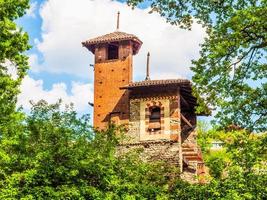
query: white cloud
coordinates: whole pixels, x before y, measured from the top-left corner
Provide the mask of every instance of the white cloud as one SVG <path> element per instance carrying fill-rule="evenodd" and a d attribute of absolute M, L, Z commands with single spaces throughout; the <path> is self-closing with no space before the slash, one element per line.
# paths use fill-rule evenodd
<path fill-rule="evenodd" d="M 30 7 L 27 11 L 26 14 L 26 16 L 34 18 L 36 17 L 36 14 L 35 14 L 38 4 L 38 3 L 39 2 L 35 1 L 31 3 L 30 2 Z"/>
<path fill-rule="evenodd" d="M 40 7 L 40 14 L 43 21 L 42 26 L 42 40 L 37 43 L 38 50 L 43 54 L 44 62 L 40 66 L 35 58 L 32 68 L 54 73 L 67 73 L 92 79 L 93 75 L 89 73 L 89 64 L 94 62 L 93 56 L 87 49 L 82 47 L 81 42 L 87 39 L 111 32 L 115 31 L 116 23 L 116 14 L 119 9 L 121 13 L 121 21 L 120 30 L 137 35 L 144 43 L 139 53 L 134 59 L 134 71 L 135 77 L 145 77 L 145 71 L 146 55 L 149 50 L 151 54 L 151 78 L 165 78 L 161 76 L 165 73 L 167 78 L 175 76 L 180 77 L 188 76 L 190 72 L 189 68 L 191 63 L 191 59 L 196 58 L 200 49 L 199 45 L 203 40 L 205 34 L 203 29 L 199 24 L 194 24 L 192 31 L 181 30 L 178 27 L 167 24 L 165 20 L 157 14 L 148 14 L 148 10 L 137 9 L 133 10 L 126 5 L 115 1 L 103 0 L 92 1 L 88 0 L 48 0 Z"/>
<path fill-rule="evenodd" d="M 5 61 L 6 62 L 1 65 L 5 68 L 6 68 L 6 74 L 11 76 L 11 79 L 12 77 L 15 81 L 18 77 L 17 71 L 18 72 L 16 67 L 10 60 L 6 59 Z"/>
<path fill-rule="evenodd" d="M 22 105 L 25 110 L 30 110 L 31 106 L 30 101 L 37 102 L 42 99 L 47 101 L 49 103 L 56 103 L 60 99 L 62 99 L 64 104 L 74 103 L 74 107 L 77 112 L 82 113 L 88 113 L 90 108 L 88 104 L 88 101 L 92 102 L 93 98 L 93 86 L 90 84 L 84 84 L 76 82 L 73 82 L 71 88 L 71 94 L 68 94 L 67 87 L 65 83 L 61 83 L 53 84 L 52 88 L 49 90 L 44 89 L 43 80 L 35 80 L 27 75 L 23 81 L 21 87 L 21 93 L 18 98 L 18 106 Z"/>
<path fill-rule="evenodd" d="M 29 64 L 31 67 L 30 69 L 34 72 L 38 72 L 42 69 L 40 69 L 41 67 L 38 62 L 38 56 L 35 54 L 30 54 L 29 57 L 29 61 L 28 59 L 29 63 Z"/>

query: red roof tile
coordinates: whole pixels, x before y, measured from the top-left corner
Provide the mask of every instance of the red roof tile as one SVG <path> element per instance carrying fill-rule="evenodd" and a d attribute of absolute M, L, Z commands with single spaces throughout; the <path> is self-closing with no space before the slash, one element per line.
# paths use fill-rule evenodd
<path fill-rule="evenodd" d="M 84 42 L 82 42 L 82 45 L 86 47 L 91 51 L 94 53 L 95 45 L 100 44 L 106 43 L 113 42 L 121 41 L 130 40 L 134 42 L 134 54 L 136 54 L 140 48 L 142 44 L 142 41 L 136 36 L 132 34 L 125 33 L 125 32 L 116 31 L 102 36 L 101 36 L 87 40 Z"/>
<path fill-rule="evenodd" d="M 91 39 L 88 40 L 82 43 L 84 46 L 88 45 L 104 43 L 108 42 L 112 42 L 126 40 L 132 40 L 137 42 L 141 44 L 142 44 L 141 40 L 136 36 L 132 34 L 125 33 L 125 32 L 116 31 L 102 36 L 101 36 Z"/>

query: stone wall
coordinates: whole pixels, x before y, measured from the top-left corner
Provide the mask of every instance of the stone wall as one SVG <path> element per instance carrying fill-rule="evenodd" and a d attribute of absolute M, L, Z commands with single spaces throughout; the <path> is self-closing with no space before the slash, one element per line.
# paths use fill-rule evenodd
<path fill-rule="evenodd" d="M 126 135 L 127 135 L 126 139 L 117 148 L 117 154 L 124 154 L 132 150 L 137 150 L 141 152 L 140 155 L 144 161 L 165 161 L 171 165 L 179 168 L 181 173 L 182 178 L 192 183 L 197 181 L 196 177 L 197 173 L 196 174 L 197 163 L 193 162 L 187 163 L 187 167 L 183 169 L 183 162 L 184 154 L 182 145 L 187 144 L 191 147 L 193 144 L 193 150 L 197 147 L 196 140 L 196 131 L 191 129 L 189 132 L 182 132 L 182 130 L 184 123 L 181 119 L 181 109 L 179 91 L 174 91 L 176 92 L 166 94 L 162 92 L 162 96 L 154 96 L 148 92 L 145 97 L 142 96 L 134 97 L 130 95 L 129 108 L 130 106 L 129 126 L 129 130 Z M 160 127 L 161 127 L 160 131 L 154 132 L 149 131 L 148 127 L 150 110 L 148 109 L 152 106 L 156 106 L 160 108 L 161 112 Z M 195 125 L 195 115 L 190 113 L 186 116 L 193 125 Z"/>
<path fill-rule="evenodd" d="M 130 113 L 129 126 L 129 130 L 126 135 L 129 143 L 132 143 L 139 142 L 140 132 L 140 101 L 138 100 L 130 100 Z"/>
<path fill-rule="evenodd" d="M 177 96 L 174 95 L 170 96 L 166 96 L 150 98 L 134 98 L 130 99 L 130 108 L 129 129 L 126 135 L 126 139 L 122 144 L 118 146 L 118 153 L 121 154 L 125 153 L 131 150 L 141 150 L 141 157 L 143 160 L 150 161 L 160 160 L 165 161 L 181 169 L 182 163 L 181 145 L 180 136 L 180 115 L 179 100 Z M 162 125 L 160 131 L 156 133 L 152 133 L 148 132 L 147 126 L 148 120 L 147 115 L 148 107 L 152 105 L 160 106 L 162 111 L 162 117 L 161 121 Z"/>
<path fill-rule="evenodd" d="M 143 142 L 128 144 L 123 145 L 123 144 L 119 145 L 117 148 L 117 152 L 119 155 L 124 154 L 132 150 L 136 150 L 141 151 L 140 155 L 143 161 L 153 161 L 162 160 L 167 162 L 175 166 L 180 167 L 179 164 L 179 153 L 180 155 L 179 148 L 180 150 L 179 145 L 177 142 L 163 141 L 160 141 L 156 142 Z"/>

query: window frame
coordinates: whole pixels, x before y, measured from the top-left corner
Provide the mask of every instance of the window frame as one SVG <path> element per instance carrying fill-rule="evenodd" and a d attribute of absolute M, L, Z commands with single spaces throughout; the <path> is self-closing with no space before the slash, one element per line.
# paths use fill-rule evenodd
<path fill-rule="evenodd" d="M 111 43 L 107 45 L 107 60 L 115 60 L 119 59 L 119 43 Z M 110 48 L 115 48 L 113 49 Z"/>
<path fill-rule="evenodd" d="M 149 132 L 157 132 L 161 131 L 161 107 L 159 106 L 151 106 L 149 109 L 149 114 L 148 121 L 149 125 L 148 123 L 148 128 Z M 154 110 L 157 109 L 157 111 L 154 111 L 158 117 L 151 118 L 153 114 L 153 110 Z M 153 124 L 156 124 L 157 123 L 160 125 L 156 128 L 152 128 L 151 129 L 151 125 L 153 127 Z"/>

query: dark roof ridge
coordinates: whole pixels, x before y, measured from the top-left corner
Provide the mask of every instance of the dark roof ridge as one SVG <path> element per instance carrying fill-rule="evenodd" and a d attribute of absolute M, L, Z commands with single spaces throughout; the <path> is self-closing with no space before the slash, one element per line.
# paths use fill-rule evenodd
<path fill-rule="evenodd" d="M 170 79 L 154 80 L 147 80 L 134 82 L 130 83 L 126 86 L 122 87 L 121 89 L 133 88 L 138 87 L 148 86 L 159 85 L 163 85 L 180 84 L 190 84 L 191 86 L 192 82 L 190 80 L 186 79 L 181 79 L 181 78 L 179 79 Z"/>
<path fill-rule="evenodd" d="M 133 45 L 133 55 L 136 55 L 141 47 L 143 43 L 142 42 L 138 37 L 133 34 L 130 34 L 116 30 L 116 31 L 100 36 L 90 39 L 87 40 L 81 43 L 85 47 L 94 54 L 96 46 L 100 44 L 102 44 L 114 42 L 125 41 L 129 40 L 132 41 Z"/>
<path fill-rule="evenodd" d="M 141 44 L 142 44 L 142 42 L 138 37 L 133 34 L 130 34 L 116 30 L 116 31 L 100 36 L 90 39 L 89 39 L 82 43 L 84 46 L 96 44 L 99 44 L 108 42 L 112 42 L 124 40 L 132 40 Z"/>

